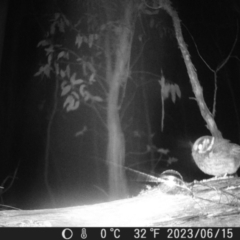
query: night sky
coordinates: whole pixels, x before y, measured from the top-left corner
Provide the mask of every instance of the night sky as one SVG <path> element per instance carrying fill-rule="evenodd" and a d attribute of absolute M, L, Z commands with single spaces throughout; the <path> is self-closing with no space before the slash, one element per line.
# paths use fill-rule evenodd
<path fill-rule="evenodd" d="M 49 181 L 55 200 L 55 206 L 50 202 L 44 182 L 44 164 L 48 125 L 54 102 L 54 91 L 55 83 L 53 78 L 43 78 L 33 76 L 45 60 L 43 50 L 37 47 L 38 42 L 42 40 L 49 25 L 49 20 L 54 12 L 60 11 L 75 18 L 84 14 L 73 5 L 78 1 L 50 0 L 21 1 L 9 0 L 4 35 L 0 36 L 3 40 L 0 70 L 0 137 L 1 141 L 0 152 L 1 167 L 0 172 L 0 186 L 4 183 L 5 190 L 12 183 L 11 187 L 1 195 L 0 203 L 23 209 L 47 208 L 89 204 L 106 201 L 107 181 L 105 158 L 107 139 L 106 131 L 92 110 L 83 103 L 77 111 L 66 112 L 59 91 L 58 96 L 57 110 L 51 127 L 49 157 Z M 180 172 L 186 182 L 208 178 L 196 166 L 191 157 L 191 146 L 197 138 L 210 134 L 195 102 L 185 65 L 176 41 L 170 17 L 161 9 L 154 20 L 159 22 L 158 29 L 150 27 L 150 16 L 144 16 L 136 22 L 131 58 L 131 76 L 123 105 L 126 109 L 122 118 L 122 126 L 126 142 L 126 165 L 145 172 L 158 174 L 167 169 L 174 169 Z M 205 101 L 211 112 L 213 107 L 214 73 L 228 56 L 239 33 L 240 17 L 240 5 L 238 0 L 173 0 L 173 5 L 178 13 L 182 23 L 182 32 L 203 89 Z M 224 138 L 240 145 L 240 46 L 239 39 L 227 63 L 217 73 L 217 96 L 215 121 Z M 165 101 L 165 110 L 164 129 L 161 133 L 161 114 L 162 110 L 159 80 L 161 75 L 161 69 L 168 83 L 179 85 L 182 96 L 174 104 L 170 98 Z M 159 153 L 145 154 L 150 139 L 157 149 L 169 149 L 169 155 L 160 155 Z M 139 53 L 143 45 L 137 40 L 144 34 L 146 42 L 140 57 Z M 208 65 L 199 57 L 198 50 Z M 88 129 L 82 134 L 78 134 L 82 129 Z M 169 159 L 178 159 L 171 164 Z M 11 181 L 15 171 L 17 176 Z"/>

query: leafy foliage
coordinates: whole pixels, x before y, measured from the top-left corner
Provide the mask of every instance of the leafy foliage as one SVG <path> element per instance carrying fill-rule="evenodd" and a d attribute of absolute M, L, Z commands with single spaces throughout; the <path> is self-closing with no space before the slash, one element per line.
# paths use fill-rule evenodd
<path fill-rule="evenodd" d="M 39 42 L 37 46 L 44 49 L 47 59 L 46 63 L 42 64 L 35 76 L 43 75 L 50 79 L 51 73 L 52 73 L 56 76 L 58 81 L 61 81 L 61 96 L 65 98 L 63 106 L 67 111 L 75 110 L 79 107 L 81 102 L 93 104 L 103 102 L 102 96 L 93 94 L 93 84 L 97 85 L 96 69 L 92 58 L 87 57 L 86 51 L 95 47 L 95 43 L 100 36 L 96 33 L 84 34 L 80 31 L 81 21 L 76 24 L 71 23 L 63 13 L 55 13 L 53 18 L 49 21 L 51 22 L 48 33 L 46 34 L 46 38 Z M 74 44 L 70 39 L 70 43 L 66 41 L 66 36 L 67 36 L 73 33 Z M 75 46 L 72 49 L 71 46 Z M 79 77 L 81 74 L 82 78 Z"/>
<path fill-rule="evenodd" d="M 179 86 L 177 84 L 173 84 L 167 83 L 163 74 L 162 72 L 162 75 L 161 80 L 158 81 L 161 87 L 161 92 L 162 110 L 162 115 L 161 128 L 163 132 L 164 122 L 164 118 L 165 114 L 164 109 L 164 102 L 169 96 L 170 95 L 173 102 L 174 104 L 176 100 L 177 95 L 180 99 L 181 97 L 181 92 Z"/>
<path fill-rule="evenodd" d="M 164 100 L 168 98 L 170 94 L 173 103 L 175 103 L 177 95 L 180 99 L 181 97 L 181 92 L 179 86 L 176 84 L 172 84 L 165 82 L 165 78 L 162 76 L 161 80 L 158 81 L 161 87 L 161 95 L 163 99 Z"/>

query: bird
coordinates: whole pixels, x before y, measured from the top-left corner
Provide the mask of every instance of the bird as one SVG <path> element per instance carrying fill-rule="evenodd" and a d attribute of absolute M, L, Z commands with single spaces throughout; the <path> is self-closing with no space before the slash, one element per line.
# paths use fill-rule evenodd
<path fill-rule="evenodd" d="M 220 177 L 235 174 L 240 166 L 240 146 L 236 144 L 232 143 L 228 140 L 223 138 L 219 138 L 211 136 L 202 136 L 195 141 L 192 147 L 192 155 L 193 159 L 200 170 L 206 174 L 211 175 L 215 177 Z"/>

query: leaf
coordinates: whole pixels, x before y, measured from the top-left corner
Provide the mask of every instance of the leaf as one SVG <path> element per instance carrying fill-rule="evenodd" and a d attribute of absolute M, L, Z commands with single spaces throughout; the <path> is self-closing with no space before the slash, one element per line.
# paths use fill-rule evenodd
<path fill-rule="evenodd" d="M 68 26 L 70 25 L 70 21 L 68 20 L 64 14 L 62 14 L 62 17 L 67 27 Z"/>
<path fill-rule="evenodd" d="M 52 69 L 50 65 L 48 64 L 45 65 L 40 67 L 38 72 L 34 74 L 34 76 L 38 76 L 42 74 L 46 75 L 49 79 L 50 75 L 50 72 Z"/>
<path fill-rule="evenodd" d="M 175 93 L 172 92 L 171 94 L 173 103 L 175 103 L 176 99 L 176 97 Z"/>
<path fill-rule="evenodd" d="M 50 75 L 50 71 L 52 70 L 52 67 L 48 64 L 46 64 L 44 69 L 44 73 L 49 79 Z"/>
<path fill-rule="evenodd" d="M 181 98 L 181 92 L 179 87 L 176 83 L 175 86 L 176 84 L 175 89 L 176 93 L 179 98 Z"/>
<path fill-rule="evenodd" d="M 78 80 L 75 79 L 76 75 L 76 72 L 74 72 L 70 79 L 71 84 L 74 85 L 78 85 L 83 83 L 84 81 L 81 79 L 76 79 Z"/>
<path fill-rule="evenodd" d="M 52 58 L 52 54 L 51 52 L 48 56 L 48 64 L 51 65 Z"/>
<path fill-rule="evenodd" d="M 72 103 L 74 104 L 71 105 L 71 109 L 70 107 L 69 110 L 75 110 L 79 107 L 80 103 L 80 101 L 78 100 Z M 68 111 L 68 109 L 66 110 Z"/>
<path fill-rule="evenodd" d="M 87 91 L 85 91 L 84 94 L 84 100 L 85 102 L 89 100 L 91 97 L 92 99 L 92 95 Z"/>
<path fill-rule="evenodd" d="M 54 48 L 53 45 L 48 46 L 50 47 L 43 49 L 46 51 L 46 55 L 50 54 L 54 52 Z"/>
<path fill-rule="evenodd" d="M 53 35 L 55 34 L 55 31 L 57 22 L 53 22 L 50 27 L 50 34 Z"/>
<path fill-rule="evenodd" d="M 87 86 L 84 84 L 82 84 L 79 89 L 79 92 L 82 97 L 84 97 L 85 93 L 85 89 L 83 89 Z"/>
<path fill-rule="evenodd" d="M 62 51 L 58 54 L 57 59 L 58 60 L 65 55 L 65 51 Z"/>
<path fill-rule="evenodd" d="M 172 164 L 173 163 L 177 162 L 178 160 L 178 159 L 173 157 L 169 157 L 167 161 L 167 164 L 168 166 Z"/>
<path fill-rule="evenodd" d="M 158 80 L 159 84 L 160 84 L 161 88 L 164 88 L 165 84 L 165 79 L 163 75 L 161 78 L 161 80 Z"/>
<path fill-rule="evenodd" d="M 169 153 L 169 149 L 157 148 L 157 152 L 161 153 L 165 155 Z"/>
<path fill-rule="evenodd" d="M 169 95 L 170 89 L 171 88 L 170 84 L 165 84 L 162 88 L 161 92 L 164 99 L 167 99 Z"/>
<path fill-rule="evenodd" d="M 94 67 L 91 62 L 86 62 L 86 65 L 91 72 L 93 73 L 97 72 L 96 71 Z"/>
<path fill-rule="evenodd" d="M 76 138 L 78 136 L 82 136 L 86 133 L 85 132 L 89 131 L 88 130 L 87 126 L 84 126 L 82 130 L 79 131 L 75 134 Z"/>
<path fill-rule="evenodd" d="M 35 73 L 34 76 L 38 76 L 42 74 L 43 72 L 44 74 L 44 66 L 41 66 L 38 71 L 38 72 Z"/>
<path fill-rule="evenodd" d="M 83 83 L 85 81 L 81 79 L 77 79 L 76 81 L 75 79 L 74 85 L 78 85 Z"/>
<path fill-rule="evenodd" d="M 83 37 L 78 33 L 76 37 L 75 43 L 79 49 L 81 46 L 83 41 Z"/>
<path fill-rule="evenodd" d="M 65 71 L 65 72 L 68 78 L 70 78 L 70 68 L 68 64 Z"/>
<path fill-rule="evenodd" d="M 84 84 L 82 84 L 79 89 L 79 92 L 82 97 L 83 97 L 84 101 L 88 101 L 91 97 L 92 99 L 92 95 L 86 90 L 85 89 L 86 85 Z"/>
<path fill-rule="evenodd" d="M 91 48 L 93 44 L 94 36 L 95 35 L 91 34 L 89 36 L 89 43 L 88 41 L 89 48 Z"/>
<path fill-rule="evenodd" d="M 79 99 L 79 95 L 75 92 L 73 91 L 71 94 L 77 99 Z"/>
<path fill-rule="evenodd" d="M 65 79 L 61 84 L 61 89 L 63 89 L 68 83 Z"/>
<path fill-rule="evenodd" d="M 55 12 L 53 21 L 55 21 L 60 17 L 60 13 L 56 13 Z"/>
<path fill-rule="evenodd" d="M 47 40 L 43 40 L 39 42 L 37 46 L 38 47 L 43 46 L 44 47 L 50 44 L 51 43 Z"/>
<path fill-rule="evenodd" d="M 68 94 L 71 89 L 71 85 L 68 85 L 63 87 L 62 88 L 61 96 L 63 96 L 67 94 L 67 92 Z"/>
<path fill-rule="evenodd" d="M 75 79 L 76 75 L 76 72 L 74 72 L 71 77 L 70 80 L 71 84 L 75 85 L 74 84 Z"/>
<path fill-rule="evenodd" d="M 172 86 L 171 84 L 171 90 L 170 88 L 171 94 L 171 95 L 173 103 L 175 103 L 176 99 L 176 97 L 177 95 L 180 99 L 181 95 L 181 94 L 179 86 L 177 84 L 173 84 Z"/>
<path fill-rule="evenodd" d="M 42 71 L 41 70 L 42 67 L 40 67 L 38 72 L 35 73 L 34 76 L 38 76 L 41 75 Z"/>
<path fill-rule="evenodd" d="M 165 83 L 165 78 L 162 74 L 161 80 L 158 80 L 159 83 L 161 87 L 161 94 L 163 99 L 167 99 L 169 95 L 170 87 L 171 86 L 167 83 Z"/>
<path fill-rule="evenodd" d="M 95 73 L 92 73 L 89 79 L 89 83 L 91 84 L 95 82 L 96 82 L 95 75 Z"/>
<path fill-rule="evenodd" d="M 63 78 L 66 76 L 65 71 L 61 69 L 60 71 L 60 75 L 62 79 Z"/>
<path fill-rule="evenodd" d="M 103 99 L 101 97 L 97 96 L 92 96 L 92 100 L 98 102 L 103 102 Z"/>
<path fill-rule="evenodd" d="M 171 98 L 174 103 L 175 103 L 177 95 L 180 99 L 181 97 L 181 92 L 179 86 L 176 84 L 169 84 L 165 82 L 165 79 L 163 75 L 162 74 L 161 80 L 158 80 L 159 83 L 161 87 L 161 92 L 163 99 L 167 99 L 169 96 L 169 94 L 171 94 Z"/>
<path fill-rule="evenodd" d="M 80 101 L 78 100 L 76 101 L 72 95 L 69 95 L 66 99 L 63 105 L 64 109 L 66 107 L 67 112 L 73 110 L 77 109 L 79 107 L 80 103 Z"/>

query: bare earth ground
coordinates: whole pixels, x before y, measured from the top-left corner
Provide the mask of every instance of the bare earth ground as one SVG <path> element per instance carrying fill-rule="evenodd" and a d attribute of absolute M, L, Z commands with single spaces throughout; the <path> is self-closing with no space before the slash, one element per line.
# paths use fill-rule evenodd
<path fill-rule="evenodd" d="M 94 227 L 111 227 L 115 226 L 122 227 L 147 227 L 151 226 L 158 227 L 230 227 L 240 227 L 240 178 L 227 178 L 225 179 L 216 179 L 209 181 L 187 185 L 189 189 L 183 189 L 176 187 L 169 189 L 158 187 L 149 190 L 136 197 L 115 201 L 98 204 L 56 209 L 30 210 L 9 210 L 0 212 L 0 226 L 5 227 Z"/>

